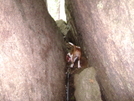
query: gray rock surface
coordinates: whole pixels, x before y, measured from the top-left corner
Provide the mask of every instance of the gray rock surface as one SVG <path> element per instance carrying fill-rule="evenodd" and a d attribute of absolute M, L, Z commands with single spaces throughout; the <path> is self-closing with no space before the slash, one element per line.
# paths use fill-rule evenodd
<path fill-rule="evenodd" d="M 75 95 L 76 101 L 102 101 L 101 98 L 101 96 L 100 89 L 95 77 L 96 77 L 96 72 L 94 68 L 92 67 L 88 68 L 87 68 L 83 70 L 83 71 L 78 74 L 75 74 L 74 79 L 75 91 Z"/>
<path fill-rule="evenodd" d="M 65 21 L 61 20 L 56 20 L 56 23 L 60 30 L 64 37 L 65 36 L 66 36 L 68 32 L 70 29 L 70 28 Z"/>

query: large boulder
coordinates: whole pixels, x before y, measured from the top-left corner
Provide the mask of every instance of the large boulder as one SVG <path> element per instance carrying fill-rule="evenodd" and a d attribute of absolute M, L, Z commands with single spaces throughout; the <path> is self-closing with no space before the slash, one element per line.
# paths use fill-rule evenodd
<path fill-rule="evenodd" d="M 74 79 L 75 87 L 76 91 L 75 89 L 75 95 L 76 101 L 102 101 L 101 99 L 101 95 L 99 86 L 96 80 L 96 72 L 94 68 L 92 67 L 88 68 L 85 69 L 81 72 L 77 74 L 75 74 Z"/>
<path fill-rule="evenodd" d="M 63 43 L 61 36 L 58 31 L 55 23 L 50 16 L 47 11 L 45 3 L 43 0 L 1 0 L 0 3 L 0 59 L 0 101 L 64 101 L 65 85 L 64 79 L 65 81 L 64 70 L 65 65 L 64 58 L 64 54 L 61 43 Z"/>
<path fill-rule="evenodd" d="M 84 47 L 84 51 L 86 55 L 91 66 L 95 67 L 97 71 L 97 79 L 99 83 L 102 94 L 103 100 L 106 101 L 134 101 L 134 76 L 133 78 L 134 72 L 134 67 L 133 69 L 134 63 L 134 34 L 133 36 L 134 29 L 133 31 L 134 23 L 133 25 L 134 19 L 134 5 L 133 7 L 134 1 L 132 0 L 125 0 L 121 1 L 115 0 L 81 0 L 66 0 L 66 6 L 68 15 L 72 17 L 70 22 L 73 22 L 76 27 L 78 33 L 79 39 L 82 39 L 83 41 L 80 40 L 81 46 Z"/>

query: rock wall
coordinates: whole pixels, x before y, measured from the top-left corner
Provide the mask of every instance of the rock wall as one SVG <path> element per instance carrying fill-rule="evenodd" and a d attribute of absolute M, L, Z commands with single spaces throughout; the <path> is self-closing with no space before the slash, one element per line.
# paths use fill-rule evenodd
<path fill-rule="evenodd" d="M 62 42 L 61 35 L 58 31 L 55 23 L 50 16 L 46 10 L 46 6 L 43 0 L 1 0 L 0 3 L 0 40 L 0 101 L 63 101 L 65 93 L 64 69 L 65 65 L 64 60 L 64 54 L 62 46 L 63 40 Z"/>
<path fill-rule="evenodd" d="M 133 69 L 134 64 L 133 59 L 134 61 L 134 44 L 133 46 L 134 39 L 133 31 L 134 12 L 133 14 L 134 5 L 133 7 L 134 1 L 132 0 L 125 0 L 121 1 L 113 0 L 112 1 L 106 0 L 69 0 L 71 1 L 66 0 L 66 4 L 69 4 L 65 7 L 69 9 L 68 10 L 72 18 L 72 21 L 76 27 L 78 34 L 80 42 L 82 46 L 86 55 L 91 66 L 95 67 L 97 71 L 97 79 L 99 83 L 101 89 L 102 95 L 104 101 L 134 101 L 134 86 L 133 88 L 134 82 L 134 77 L 133 79 L 134 71 L 134 67 Z M 80 40 L 81 38 L 83 41 Z"/>
<path fill-rule="evenodd" d="M 73 17 L 71 8 L 73 8 L 73 5 L 69 3 L 71 3 L 72 2 L 65 0 L 65 10 L 66 14 L 67 18 L 66 16 L 67 21 L 67 25 L 68 25 L 70 30 L 67 35 L 67 37 L 69 40 L 67 41 L 73 42 L 71 43 L 75 43 L 74 44 L 79 46 L 80 44 L 78 40 L 79 40 L 78 35 L 77 29 L 76 29 L 74 21 L 74 15 Z"/>

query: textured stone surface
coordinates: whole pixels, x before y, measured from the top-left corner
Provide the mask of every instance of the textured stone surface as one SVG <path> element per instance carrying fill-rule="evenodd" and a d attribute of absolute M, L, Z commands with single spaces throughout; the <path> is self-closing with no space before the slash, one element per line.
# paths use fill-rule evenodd
<path fill-rule="evenodd" d="M 70 29 L 68 25 L 67 25 L 65 21 L 61 20 L 57 20 L 56 23 L 60 30 L 63 36 L 66 36 L 68 32 Z"/>
<path fill-rule="evenodd" d="M 106 101 L 134 101 L 134 76 L 133 78 L 134 72 L 134 67 L 133 69 L 134 63 L 134 34 L 133 36 L 134 29 L 133 31 L 134 23 L 133 25 L 134 19 L 134 5 L 134 1 L 132 0 L 125 0 L 121 1 L 113 0 L 112 1 L 106 0 L 66 0 L 67 7 L 69 12 L 72 17 L 72 21 L 76 27 L 77 31 L 79 35 L 83 40 L 82 47 L 84 47 L 86 55 L 87 55 L 90 65 L 96 68 L 97 72 L 97 79 L 99 82 L 100 87 L 102 92 L 103 100 Z M 80 42 L 82 42 L 81 39 Z"/>
<path fill-rule="evenodd" d="M 70 4 L 71 2 L 66 0 L 65 3 L 65 9 L 66 7 L 65 12 L 66 10 L 66 14 L 67 18 L 66 16 L 67 22 L 68 27 L 69 25 L 70 31 L 67 35 L 67 38 L 71 40 L 68 40 L 73 43 L 74 43 L 74 44 L 79 46 L 80 44 L 78 40 L 79 40 L 77 30 L 75 26 L 75 23 L 73 21 L 74 19 L 72 18 L 74 18 L 72 14 L 72 10 L 70 8 L 74 7 L 72 6 L 74 5 Z M 72 33 L 73 33 L 73 34 L 72 35 Z"/>
<path fill-rule="evenodd" d="M 75 90 L 76 88 L 75 93 L 75 95 L 76 101 L 102 101 L 101 98 L 101 96 L 100 89 L 95 77 L 96 76 L 96 72 L 94 68 L 92 67 L 84 69 L 81 73 L 77 74 L 75 74 L 74 78 Z"/>
<path fill-rule="evenodd" d="M 64 55 L 61 43 L 63 43 L 60 35 L 57 30 L 56 24 L 48 14 L 45 4 L 42 0 L 1 0 L 0 3 L 0 101 L 64 101 L 64 95 L 65 91 L 64 86 L 64 69 L 65 65 L 63 55 Z"/>

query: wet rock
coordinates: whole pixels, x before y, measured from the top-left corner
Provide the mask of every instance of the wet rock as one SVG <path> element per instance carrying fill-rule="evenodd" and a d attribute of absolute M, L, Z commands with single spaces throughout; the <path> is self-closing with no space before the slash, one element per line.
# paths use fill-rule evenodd
<path fill-rule="evenodd" d="M 101 96 L 100 89 L 95 77 L 96 76 L 96 72 L 94 68 L 92 67 L 84 69 L 81 73 L 77 74 L 75 74 L 74 79 L 75 91 L 75 95 L 76 101 L 102 101 L 101 98 Z"/>

